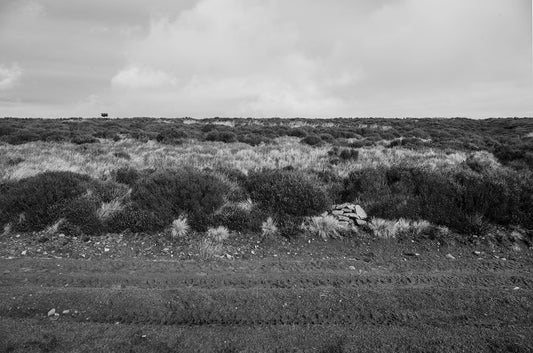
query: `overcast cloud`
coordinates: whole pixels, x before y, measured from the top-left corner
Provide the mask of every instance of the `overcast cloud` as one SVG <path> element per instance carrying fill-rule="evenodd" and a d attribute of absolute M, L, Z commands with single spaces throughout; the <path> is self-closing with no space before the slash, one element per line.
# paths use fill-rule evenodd
<path fill-rule="evenodd" d="M 531 0 L 259 0 L 183 0 L 179 1 L 109 0 L 0 0 L 0 116 L 96 116 L 102 111 L 114 116 L 212 117 L 217 116 L 295 117 L 380 116 L 533 116 Z"/>

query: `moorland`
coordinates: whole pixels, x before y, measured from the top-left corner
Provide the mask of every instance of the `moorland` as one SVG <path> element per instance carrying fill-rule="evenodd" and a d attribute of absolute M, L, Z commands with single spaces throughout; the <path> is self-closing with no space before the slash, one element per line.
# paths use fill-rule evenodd
<path fill-rule="evenodd" d="M 0 262 L 4 273 L 0 273 L 0 351 L 171 351 L 258 352 L 262 351 L 359 352 L 531 351 L 533 281 L 531 251 L 533 236 L 533 118 L 490 119 L 279 119 L 104 118 L 34 119 L 0 118 Z M 361 206 L 365 220 L 348 226 L 331 212 L 339 204 Z"/>

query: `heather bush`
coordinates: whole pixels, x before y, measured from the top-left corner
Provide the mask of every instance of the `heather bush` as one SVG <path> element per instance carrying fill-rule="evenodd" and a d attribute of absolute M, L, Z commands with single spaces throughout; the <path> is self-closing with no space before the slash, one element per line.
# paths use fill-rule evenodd
<path fill-rule="evenodd" d="M 161 132 L 156 136 L 156 140 L 161 143 L 167 144 L 178 145 L 183 143 L 183 139 L 185 139 L 189 137 L 187 133 L 181 130 L 179 130 L 175 128 L 170 128 L 172 129 L 168 129 Z"/>
<path fill-rule="evenodd" d="M 261 143 L 268 144 L 272 142 L 268 137 L 253 133 L 251 134 L 240 135 L 238 138 L 238 141 L 241 142 L 254 146 L 260 145 Z"/>
<path fill-rule="evenodd" d="M 359 150 L 351 148 L 352 149 L 341 149 L 338 155 L 342 160 L 349 161 L 349 160 L 356 161 L 359 157 Z"/>
<path fill-rule="evenodd" d="M 113 155 L 114 157 L 122 159 L 129 160 L 131 159 L 131 157 L 127 152 L 123 151 L 116 151 L 118 152 L 114 152 Z"/>
<path fill-rule="evenodd" d="M 305 137 L 299 142 L 312 146 L 318 146 L 322 144 L 323 142 L 321 138 L 319 136 L 315 135 L 309 135 Z"/>
<path fill-rule="evenodd" d="M 238 231 L 245 231 L 250 229 L 250 211 L 238 204 L 230 203 L 225 205 L 219 210 L 215 213 L 213 222 L 224 226 L 231 230 Z"/>
<path fill-rule="evenodd" d="M 287 133 L 288 136 L 303 138 L 307 137 L 308 133 L 304 130 L 300 128 L 292 128 L 294 129 L 290 129 Z"/>
<path fill-rule="evenodd" d="M 220 131 L 214 130 L 209 132 L 208 132 L 205 137 L 206 142 L 207 141 L 219 141 L 227 143 L 229 143 L 237 141 L 237 137 L 236 136 L 233 132 L 227 131 Z"/>
<path fill-rule="evenodd" d="M 105 221 L 106 230 L 112 233 L 121 233 L 128 230 L 134 233 L 147 232 L 153 232 L 162 230 L 170 224 L 170 222 L 167 218 L 161 217 L 154 212 L 148 210 L 135 208 L 136 207 L 131 206 L 125 208 L 121 211 L 113 214 Z"/>
<path fill-rule="evenodd" d="M 531 184 L 532 179 L 531 174 L 521 174 L 508 169 L 486 169 L 479 172 L 467 167 L 460 166 L 453 169 L 435 170 L 413 167 L 370 168 L 352 172 L 344 181 L 343 201 L 361 200 L 371 215 L 384 218 L 398 218 L 425 219 L 436 224 L 448 226 L 463 233 L 472 234 L 481 232 L 485 223 L 495 223 L 505 225 L 515 224 L 530 227 L 532 223 L 531 219 L 533 194 Z"/>
<path fill-rule="evenodd" d="M 213 214 L 223 203 L 228 187 L 219 179 L 208 173 L 188 169 L 180 171 L 164 171 L 156 172 L 139 180 L 133 187 L 131 199 L 136 209 L 154 212 L 161 219 L 171 221 L 184 212 L 188 215 L 190 225 L 194 230 L 203 231 L 210 225 Z"/>
<path fill-rule="evenodd" d="M 71 142 L 78 145 L 96 143 L 100 141 L 96 138 L 92 136 L 88 135 L 76 135 L 71 138 Z"/>
<path fill-rule="evenodd" d="M 333 142 L 335 139 L 335 137 L 330 134 L 326 133 L 322 134 L 319 135 L 319 136 L 322 141 L 329 142 Z"/>
<path fill-rule="evenodd" d="M 20 130 L 12 134 L 4 136 L 3 140 L 10 144 L 15 145 L 17 145 L 35 141 L 39 141 L 40 137 L 39 135 L 31 131 L 24 130 Z"/>
<path fill-rule="evenodd" d="M 326 210 L 330 204 L 329 200 L 324 190 L 319 186 L 317 182 L 300 172 L 295 171 L 273 170 L 264 170 L 257 172 L 251 172 L 248 179 L 246 186 L 252 200 L 258 203 L 260 207 L 272 214 L 286 215 L 298 217 L 313 216 L 318 214 Z"/>
<path fill-rule="evenodd" d="M 134 168 L 130 167 L 123 167 L 111 173 L 114 175 L 115 180 L 119 183 L 125 184 L 131 186 L 139 179 L 141 175 L 139 171 Z"/>
<path fill-rule="evenodd" d="M 99 203 L 93 199 L 85 197 L 80 197 L 64 203 L 58 211 L 58 215 L 54 219 L 64 219 L 72 225 L 77 226 L 83 234 L 92 235 L 100 235 L 104 230 L 104 226 L 97 212 L 99 207 Z"/>
<path fill-rule="evenodd" d="M 90 178 L 87 176 L 70 172 L 46 172 L 8 184 L 4 184 L 2 193 L 0 193 L 0 221 L 1 225 L 10 222 L 14 225 L 15 229 L 22 231 L 35 231 L 43 229 L 57 220 L 57 209 L 65 203 L 74 199 L 85 193 L 91 182 Z"/>

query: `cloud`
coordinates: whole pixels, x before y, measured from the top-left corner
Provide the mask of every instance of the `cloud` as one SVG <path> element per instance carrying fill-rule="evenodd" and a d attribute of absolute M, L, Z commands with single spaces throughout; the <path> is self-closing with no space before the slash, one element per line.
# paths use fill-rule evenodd
<path fill-rule="evenodd" d="M 0 65 L 0 90 L 7 90 L 11 88 L 15 85 L 22 75 L 22 69 L 15 63 L 8 67 Z"/>
<path fill-rule="evenodd" d="M 528 19 L 520 14 L 521 8 L 499 0 L 444 1 L 428 0 L 381 1 L 370 5 L 361 1 L 339 1 L 329 5 L 319 1 L 294 0 L 289 3 L 279 0 L 201 0 L 192 8 L 173 18 L 162 17 L 153 19 L 145 37 L 132 42 L 126 51 L 127 67 L 146 67 L 172 73 L 177 83 L 162 94 L 175 100 L 167 105 L 169 114 L 175 107 L 175 101 L 180 101 L 182 114 L 215 115 L 358 115 L 362 112 L 372 115 L 450 114 L 475 111 L 485 99 L 492 97 L 486 87 L 492 87 L 506 98 L 516 103 L 516 95 L 527 96 L 527 87 L 510 89 L 509 82 L 523 83 L 525 75 L 530 75 L 531 57 L 527 50 L 531 45 L 530 36 L 522 32 L 527 27 Z M 493 108 L 497 115 L 512 110 L 512 105 L 502 103 L 501 109 Z M 152 97 L 142 90 L 154 88 L 139 86 L 138 99 Z M 517 110 L 531 109 L 524 98 Z M 454 101 L 463 102 L 461 107 L 453 107 Z M 166 103 L 159 100 L 161 110 Z"/>
<path fill-rule="evenodd" d="M 134 66 L 122 70 L 110 80 L 112 85 L 127 88 L 132 88 L 136 89 L 141 88 L 156 88 L 168 85 L 172 86 L 176 84 L 176 80 L 170 75 L 164 72 L 150 69 L 148 68 L 141 68 Z"/>
<path fill-rule="evenodd" d="M 96 0 L 79 4 L 69 0 L 31 1 L 6 0 L 0 3 L 0 45 L 4 62 L 17 62 L 24 70 L 24 84 L 14 85 L 0 97 L 11 102 L 8 111 L 30 112 L 37 117 L 43 111 L 77 116 L 94 114 L 93 109 L 104 109 L 113 115 L 190 116 L 442 116 L 533 115 L 531 65 L 531 0 L 337 0 L 330 2 L 318 0 L 160 0 L 149 2 L 141 0 Z M 98 96 L 98 104 L 85 103 L 90 95 Z M 40 43 L 31 48 L 20 43 Z"/>

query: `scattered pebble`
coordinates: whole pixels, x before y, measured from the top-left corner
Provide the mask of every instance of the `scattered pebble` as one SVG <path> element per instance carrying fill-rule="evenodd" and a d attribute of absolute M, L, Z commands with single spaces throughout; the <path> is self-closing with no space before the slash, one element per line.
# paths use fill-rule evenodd
<path fill-rule="evenodd" d="M 420 254 L 415 252 L 404 252 L 404 255 L 407 256 L 412 256 L 416 257 L 420 256 Z"/>
<path fill-rule="evenodd" d="M 68 310 L 63 310 L 62 314 L 64 314 L 65 315 L 70 313 L 70 310 L 66 309 Z"/>
<path fill-rule="evenodd" d="M 456 259 L 452 254 L 448 253 L 446 256 L 447 259 L 454 260 Z"/>
<path fill-rule="evenodd" d="M 481 254 L 481 252 L 476 250 L 472 252 L 474 253 L 473 254 L 477 256 L 480 256 Z"/>
<path fill-rule="evenodd" d="M 53 308 L 49 310 L 47 314 L 48 317 L 50 317 L 56 314 L 55 308 Z"/>
<path fill-rule="evenodd" d="M 356 270 L 356 267 L 354 266 L 349 266 L 349 269 L 352 270 Z"/>
<path fill-rule="evenodd" d="M 110 250 L 110 248 L 104 248 L 104 252 L 109 252 Z"/>
<path fill-rule="evenodd" d="M 514 287 L 513 290 L 518 290 L 521 288 L 517 286 L 518 287 Z"/>
<path fill-rule="evenodd" d="M 27 250 L 25 250 L 21 252 L 22 257 L 23 256 L 26 256 L 27 252 Z"/>

